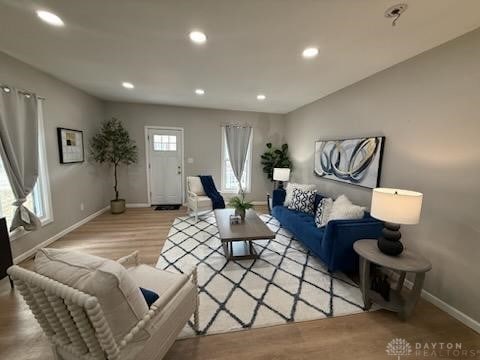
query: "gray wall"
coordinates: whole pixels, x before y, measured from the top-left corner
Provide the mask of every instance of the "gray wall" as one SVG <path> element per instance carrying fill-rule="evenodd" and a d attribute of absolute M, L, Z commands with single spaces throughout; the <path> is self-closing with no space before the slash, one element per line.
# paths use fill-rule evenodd
<path fill-rule="evenodd" d="M 371 190 L 317 178 L 313 174 L 313 144 L 316 139 L 343 138 L 371 135 L 386 135 L 381 185 L 415 190 L 425 193 L 421 223 L 414 226 L 404 226 L 402 230 L 406 246 L 422 253 L 433 262 L 433 269 L 427 276 L 425 287 L 430 293 L 475 319 L 480 320 L 480 291 L 478 284 L 480 273 L 478 258 L 480 251 L 480 187 L 480 142 L 480 29 L 420 55 L 297 110 L 287 115 L 286 134 L 295 166 L 294 177 L 298 181 L 318 184 L 318 190 L 334 196 L 344 193 L 357 203 L 370 205 Z"/>
<path fill-rule="evenodd" d="M 19 255 L 91 214 L 106 206 L 105 187 L 105 173 L 102 169 L 87 162 L 82 164 L 62 165 L 59 162 L 56 127 L 64 127 L 83 130 L 85 139 L 90 138 L 103 118 L 104 110 L 104 105 L 101 101 L 1 52 L 0 53 L 0 82 L 12 86 L 30 90 L 46 98 L 44 105 L 44 114 L 48 168 L 50 181 L 54 221 L 41 229 L 12 241 L 12 249 L 14 257 Z M 80 202 L 84 202 L 84 211 L 80 210 Z"/>
<path fill-rule="evenodd" d="M 251 192 L 247 197 L 252 200 L 265 201 L 265 194 L 272 190 L 272 183 L 267 180 L 260 164 L 260 155 L 265 149 L 265 143 L 270 142 L 279 144 L 283 141 L 284 117 L 279 115 L 260 113 L 171 106 L 108 102 L 106 106 L 106 117 L 115 117 L 123 121 L 139 148 L 139 162 L 121 170 L 120 191 L 129 203 L 147 203 L 147 185 L 145 161 L 145 136 L 144 127 L 148 125 L 153 126 L 179 127 L 184 128 L 185 154 L 185 175 L 212 174 L 219 189 L 221 185 L 221 125 L 228 123 L 247 123 L 253 126 L 254 130 L 252 161 L 253 159 Z M 187 163 L 186 158 L 194 158 L 194 164 Z"/>

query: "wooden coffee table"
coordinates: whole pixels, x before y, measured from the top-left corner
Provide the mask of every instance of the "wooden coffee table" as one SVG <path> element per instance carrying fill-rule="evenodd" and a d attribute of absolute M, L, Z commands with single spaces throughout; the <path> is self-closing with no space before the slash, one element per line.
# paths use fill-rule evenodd
<path fill-rule="evenodd" d="M 227 260 L 237 260 L 254 259 L 258 256 L 252 244 L 253 240 L 274 239 L 275 235 L 258 216 L 254 210 L 247 210 L 244 222 L 240 224 L 230 224 L 230 215 L 234 215 L 234 209 L 218 209 L 214 211 L 219 234 Z"/>

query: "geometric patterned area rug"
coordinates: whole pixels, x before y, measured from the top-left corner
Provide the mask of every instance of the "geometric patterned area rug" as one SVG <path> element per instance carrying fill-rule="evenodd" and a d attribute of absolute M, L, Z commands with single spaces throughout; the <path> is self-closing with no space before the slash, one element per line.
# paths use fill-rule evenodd
<path fill-rule="evenodd" d="M 188 216 L 176 218 L 171 228 L 157 264 L 157 268 L 182 273 L 193 266 L 197 266 L 199 291 L 199 309 L 200 331 L 194 332 L 191 321 L 180 334 L 180 338 L 276 325 L 292 322 L 311 320 L 351 314 L 364 311 L 361 293 L 357 285 L 342 273 L 329 273 L 323 263 L 301 244 L 286 230 L 282 228 L 276 219 L 268 215 L 259 216 L 276 235 L 276 239 L 256 241 L 252 242 L 260 258 L 253 260 L 226 261 L 220 241 L 213 211 L 195 223 L 194 218 Z"/>

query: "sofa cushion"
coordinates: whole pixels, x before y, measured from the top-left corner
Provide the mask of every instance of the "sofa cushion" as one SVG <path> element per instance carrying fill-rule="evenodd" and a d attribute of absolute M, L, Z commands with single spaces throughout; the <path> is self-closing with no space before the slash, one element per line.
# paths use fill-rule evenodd
<path fill-rule="evenodd" d="M 97 298 L 116 341 L 121 341 L 126 334 L 137 324 L 148 310 L 148 307 L 137 284 L 130 276 L 127 271 L 122 265 L 115 261 L 79 252 L 48 248 L 38 250 L 35 259 L 35 269 L 38 273 L 71 287 L 82 291 Z M 135 340 L 144 338 L 149 335 L 142 331 L 138 333 Z"/>
<path fill-rule="evenodd" d="M 129 274 L 135 281 L 139 286 L 150 289 L 161 295 L 168 293 L 170 289 L 180 282 L 185 281 L 186 275 L 160 270 L 150 266 L 143 264 L 137 265 L 139 266 L 128 268 L 127 270 Z"/>
<path fill-rule="evenodd" d="M 298 189 L 294 189 L 292 199 L 288 207 L 291 210 L 301 211 L 313 215 L 314 213 L 314 206 L 316 194 L 316 190 L 309 191 L 305 191 Z"/>
<path fill-rule="evenodd" d="M 335 220 L 348 220 L 363 219 L 364 215 L 365 208 L 363 207 L 352 204 L 350 200 L 343 194 L 334 201 L 328 216 L 328 221 Z"/>
<path fill-rule="evenodd" d="M 315 197 L 314 208 L 314 212 L 316 211 L 318 206 L 320 202 L 324 197 L 322 194 L 319 194 L 318 191 Z"/>
<path fill-rule="evenodd" d="M 189 192 L 190 191 L 197 195 L 202 196 L 206 195 L 203 186 L 201 182 L 200 177 L 196 176 L 191 176 L 187 178 Z"/>
<path fill-rule="evenodd" d="M 317 207 L 315 214 L 315 223 L 317 227 L 321 227 L 326 225 L 328 221 L 329 215 L 330 214 L 333 203 L 333 199 L 329 198 L 323 198 Z"/>
<path fill-rule="evenodd" d="M 283 227 L 292 232 L 296 239 L 301 241 L 317 254 L 320 253 L 320 249 L 324 234 L 324 228 L 317 228 L 315 224 L 313 216 L 299 211 L 291 210 L 283 206 L 278 206 L 273 209 L 273 214 L 282 225 Z"/>
<path fill-rule="evenodd" d="M 294 189 L 299 189 L 305 191 L 311 191 L 316 189 L 316 186 L 312 184 L 304 184 L 292 183 L 288 183 L 286 187 L 286 193 L 285 200 L 283 205 L 288 207 L 289 206 L 293 196 L 293 193 Z"/>
<path fill-rule="evenodd" d="M 198 209 L 203 208 L 211 208 L 212 206 L 212 202 L 210 198 L 206 196 L 197 196 L 196 199 L 191 197 L 188 197 L 188 201 L 189 205 L 190 208 L 194 208 L 197 206 L 196 203 L 198 203 L 198 208 Z"/>
<path fill-rule="evenodd" d="M 161 301 L 173 291 L 178 295 L 182 290 L 175 291 L 175 289 L 179 287 L 179 284 L 185 283 L 188 285 L 192 285 L 191 281 L 187 281 L 188 276 L 184 274 L 174 273 L 167 271 L 158 269 L 144 264 L 137 265 L 139 266 L 128 268 L 127 270 L 129 274 L 139 286 L 153 290 L 159 295 L 158 301 Z M 146 330 L 152 334 L 152 328 L 156 328 L 155 321 L 146 327 Z"/>

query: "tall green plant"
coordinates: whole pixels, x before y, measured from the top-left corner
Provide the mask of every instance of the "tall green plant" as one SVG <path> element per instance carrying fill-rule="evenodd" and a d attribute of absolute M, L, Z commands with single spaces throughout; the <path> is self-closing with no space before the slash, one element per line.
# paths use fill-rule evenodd
<path fill-rule="evenodd" d="M 120 164 L 128 165 L 136 162 L 138 157 L 137 147 L 134 141 L 130 139 L 129 133 L 118 119 L 113 118 L 103 122 L 99 133 L 93 136 L 90 142 L 90 153 L 93 159 L 97 162 L 113 165 L 114 171 L 114 182 L 115 200 L 119 200 L 117 169 Z"/>
<path fill-rule="evenodd" d="M 292 164 L 289 158 L 288 151 L 288 144 L 284 144 L 279 148 L 274 147 L 271 142 L 266 144 L 267 150 L 265 153 L 261 155 L 261 163 L 263 166 L 263 172 L 267 174 L 268 179 L 273 180 L 273 174 L 274 168 L 291 168 Z"/>

